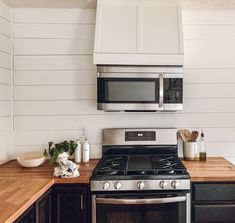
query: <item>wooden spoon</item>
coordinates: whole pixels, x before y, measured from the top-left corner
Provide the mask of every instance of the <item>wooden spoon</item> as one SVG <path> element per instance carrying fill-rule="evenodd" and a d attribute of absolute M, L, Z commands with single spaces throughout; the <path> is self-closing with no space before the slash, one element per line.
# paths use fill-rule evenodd
<path fill-rule="evenodd" d="M 189 135 L 190 137 L 190 131 L 186 129 L 182 130 L 180 130 L 180 135 L 182 139 L 184 142 L 188 142 L 190 139 Z"/>
<path fill-rule="evenodd" d="M 190 142 L 191 138 L 191 132 L 189 130 L 185 129 L 183 130 L 184 132 L 184 134 L 187 140 L 186 142 Z"/>
<path fill-rule="evenodd" d="M 180 135 L 180 136 L 184 143 L 185 142 L 186 142 L 187 139 L 186 138 L 184 134 L 184 131 L 182 130 L 181 129 L 179 133 Z"/>
<path fill-rule="evenodd" d="M 192 142 L 196 142 L 199 135 L 199 132 L 197 131 L 192 131 L 191 137 L 190 140 Z"/>

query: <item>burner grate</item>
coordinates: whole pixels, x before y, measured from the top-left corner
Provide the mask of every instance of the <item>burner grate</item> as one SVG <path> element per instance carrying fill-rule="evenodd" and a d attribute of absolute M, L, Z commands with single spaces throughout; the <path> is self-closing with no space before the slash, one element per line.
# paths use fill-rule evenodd
<path fill-rule="evenodd" d="M 103 175 L 111 176 L 115 175 L 116 176 L 120 175 L 133 176 L 148 176 L 165 175 L 169 175 L 174 176 L 182 174 L 188 174 L 186 169 L 181 161 L 178 156 L 160 155 L 156 155 L 130 156 L 124 155 L 122 156 L 107 156 L 103 157 L 93 172 L 94 175 Z"/>
<path fill-rule="evenodd" d="M 178 157 L 172 156 L 164 156 L 166 157 L 160 156 L 154 156 L 153 159 L 154 167 L 156 171 L 156 174 L 162 175 L 163 174 L 187 174 L 187 170 L 186 169 Z"/>
<path fill-rule="evenodd" d="M 108 156 L 104 158 L 102 158 L 102 159 L 93 172 L 93 174 L 100 175 L 123 175 L 126 173 L 126 169 L 128 157 L 126 156 Z"/>

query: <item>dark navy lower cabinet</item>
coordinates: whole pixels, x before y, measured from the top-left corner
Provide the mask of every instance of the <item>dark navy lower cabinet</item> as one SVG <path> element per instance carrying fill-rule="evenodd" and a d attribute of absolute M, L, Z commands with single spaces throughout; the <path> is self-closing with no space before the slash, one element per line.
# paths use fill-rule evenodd
<path fill-rule="evenodd" d="M 51 223 L 52 217 L 51 218 L 52 208 L 52 189 L 50 189 L 45 193 L 36 201 L 35 206 L 35 211 L 36 223 Z"/>
<path fill-rule="evenodd" d="M 52 201 L 52 190 L 50 189 L 45 193 L 29 208 L 13 223 L 51 223 L 51 215 L 52 211 L 51 207 Z"/>
<path fill-rule="evenodd" d="M 35 217 L 35 206 L 33 205 L 25 211 L 16 221 L 13 222 L 16 223 L 33 223 L 37 222 L 34 220 L 36 220 Z"/>
<path fill-rule="evenodd" d="M 218 183 L 212 183 L 193 183 L 192 210 L 192 222 L 195 223 L 235 223 L 235 183 Z"/>
<path fill-rule="evenodd" d="M 91 203 L 89 193 L 89 185 L 85 184 L 58 184 L 50 189 L 45 193 L 29 208 L 13 223 L 90 223 L 91 219 L 90 214 L 91 207 Z"/>
<path fill-rule="evenodd" d="M 89 188 L 87 185 L 77 184 L 59 184 L 54 187 L 53 192 L 53 208 L 52 223 L 90 223 L 90 207 Z"/>

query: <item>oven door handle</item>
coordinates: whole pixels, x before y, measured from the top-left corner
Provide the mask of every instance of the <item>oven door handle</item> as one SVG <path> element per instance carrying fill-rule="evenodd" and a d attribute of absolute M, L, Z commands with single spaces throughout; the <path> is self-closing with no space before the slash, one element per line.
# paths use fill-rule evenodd
<path fill-rule="evenodd" d="M 101 204 L 109 204 L 126 205 L 133 205 L 150 204 L 156 204 L 171 203 L 175 203 L 182 202 L 186 201 L 186 196 L 180 196 L 176 197 L 159 198 L 143 199 L 123 199 L 105 198 L 96 198 L 96 203 Z"/>

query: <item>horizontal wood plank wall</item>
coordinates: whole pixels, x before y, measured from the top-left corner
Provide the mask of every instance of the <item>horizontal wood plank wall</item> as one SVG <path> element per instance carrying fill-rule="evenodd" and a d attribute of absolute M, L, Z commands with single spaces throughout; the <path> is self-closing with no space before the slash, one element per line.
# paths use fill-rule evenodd
<path fill-rule="evenodd" d="M 65 9 L 15 9 L 14 14 L 14 70 L 14 134 L 15 140 L 14 155 L 32 150 L 39 151 L 46 147 L 48 141 L 59 141 L 65 139 L 76 139 L 84 127 L 91 144 L 91 157 L 99 157 L 101 153 L 101 129 L 116 127 L 169 127 L 199 129 L 204 128 L 206 137 L 209 156 L 235 156 L 235 59 L 235 20 L 234 11 L 184 11 L 183 16 L 185 43 L 184 102 L 184 111 L 176 113 L 151 113 L 146 114 L 104 113 L 96 110 L 96 71 L 92 61 L 95 21 L 95 10 Z"/>
<path fill-rule="evenodd" d="M 5 162 L 10 159 L 11 145 L 11 66 L 12 62 L 11 51 L 11 9 L 7 6 L 0 0 L 0 164 Z"/>

